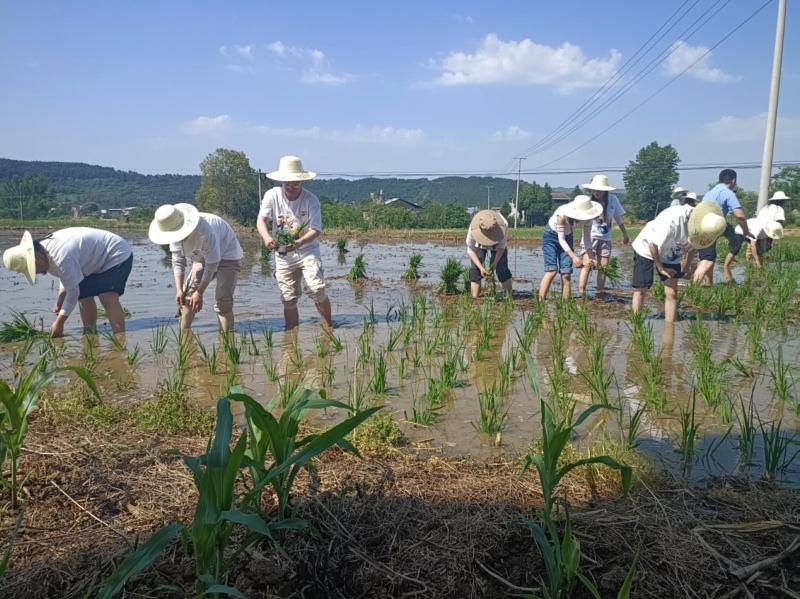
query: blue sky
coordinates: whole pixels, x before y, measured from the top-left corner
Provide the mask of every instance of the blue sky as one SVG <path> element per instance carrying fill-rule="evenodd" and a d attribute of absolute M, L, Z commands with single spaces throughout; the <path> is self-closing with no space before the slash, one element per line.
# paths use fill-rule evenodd
<path fill-rule="evenodd" d="M 777 5 L 775 1 L 733 35 L 728 33 L 762 4 L 755 0 L 731 0 L 720 13 L 691 36 L 683 35 L 717 1 L 495 2 L 149 2 L 0 2 L 0 70 L 4 84 L 0 99 L 0 156 L 17 159 L 79 161 L 150 173 L 198 173 L 200 161 L 218 146 L 244 150 L 255 169 L 272 170 L 282 154 L 298 153 L 308 168 L 324 173 L 502 171 L 579 106 L 629 59 L 678 7 L 696 5 L 614 89 L 630 84 L 629 92 L 563 142 L 528 156 L 524 168 L 538 168 L 577 148 L 549 169 L 626 165 L 640 147 L 652 141 L 674 144 L 685 164 L 760 162 Z M 800 17 L 789 4 L 775 160 L 800 160 Z M 586 143 L 727 35 L 727 41 L 638 111 L 592 143 Z M 681 184 L 703 190 L 716 172 L 682 172 Z M 589 175 L 527 176 L 562 186 L 588 180 Z M 671 48 L 668 58 L 654 60 L 654 71 L 630 85 L 638 69 Z M 758 171 L 741 171 L 740 181 L 746 188 L 757 188 Z M 621 174 L 610 173 L 611 180 L 621 187 Z"/>

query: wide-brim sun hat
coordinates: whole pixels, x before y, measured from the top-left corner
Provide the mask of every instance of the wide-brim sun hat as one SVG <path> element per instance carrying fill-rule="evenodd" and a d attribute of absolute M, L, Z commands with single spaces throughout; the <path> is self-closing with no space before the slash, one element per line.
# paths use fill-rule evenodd
<path fill-rule="evenodd" d="M 694 192 L 685 192 L 684 196 L 683 197 L 684 201 L 688 200 L 692 200 L 695 204 L 700 201 L 696 193 Z"/>
<path fill-rule="evenodd" d="M 770 239 L 774 240 L 778 240 L 782 238 L 784 233 L 783 228 L 780 222 L 774 221 L 771 221 L 764 223 L 763 228 L 764 232 Z"/>
<path fill-rule="evenodd" d="M 671 197 L 674 198 L 682 194 L 688 193 L 687 192 L 687 190 L 681 187 L 677 187 L 673 189 L 671 193 Z"/>
<path fill-rule="evenodd" d="M 791 199 L 790 197 L 786 195 L 783 191 L 777 191 L 767 200 L 770 201 L 783 201 Z"/>
<path fill-rule="evenodd" d="M 723 215 L 720 205 L 714 201 L 702 201 L 693 209 L 690 215 L 688 224 L 689 244 L 696 249 L 703 249 L 709 247 L 714 244 L 719 236 L 725 231 L 726 225 L 726 221 Z"/>
<path fill-rule="evenodd" d="M 316 177 L 316 172 L 304 170 L 300 157 L 289 155 L 280 158 L 278 170 L 270 172 L 265 176 L 273 180 L 283 182 L 300 182 L 310 180 Z"/>
<path fill-rule="evenodd" d="M 579 185 L 583 190 L 609 191 L 613 191 L 617 188 L 609 185 L 608 177 L 602 174 L 598 174 L 593 176 L 592 180 L 588 183 Z"/>
<path fill-rule="evenodd" d="M 504 239 L 507 231 L 507 223 L 503 217 L 495 211 L 487 209 L 477 212 L 474 216 L 470 224 L 470 233 L 472 237 L 477 243 L 487 246 L 495 245 Z"/>
<path fill-rule="evenodd" d="M 36 276 L 35 253 L 33 239 L 29 231 L 25 231 L 19 244 L 8 249 L 3 252 L 3 261 L 6 269 L 24 274 L 31 285 L 35 283 Z"/>
<path fill-rule="evenodd" d="M 162 245 L 179 242 L 187 238 L 198 226 L 200 219 L 199 212 L 195 206 L 185 203 L 161 205 L 156 211 L 148 231 L 148 237 L 155 244 Z"/>
<path fill-rule="evenodd" d="M 599 202 L 593 201 L 588 195 L 578 195 L 570 202 L 564 205 L 561 213 L 570 218 L 581 221 L 591 220 L 600 216 L 603 212 L 603 207 Z"/>

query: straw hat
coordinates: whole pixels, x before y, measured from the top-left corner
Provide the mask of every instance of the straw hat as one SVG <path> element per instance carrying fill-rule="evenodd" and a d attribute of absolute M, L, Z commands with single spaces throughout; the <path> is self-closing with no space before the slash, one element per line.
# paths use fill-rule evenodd
<path fill-rule="evenodd" d="M 19 245 L 6 249 L 3 254 L 3 260 L 5 267 L 9 270 L 24 274 L 30 284 L 35 284 L 36 275 L 35 254 L 32 236 L 29 231 L 24 231 Z"/>
<path fill-rule="evenodd" d="M 783 201 L 791 199 L 782 191 L 776 191 L 769 199 L 768 201 Z"/>
<path fill-rule="evenodd" d="M 671 197 L 675 198 L 676 197 L 686 193 L 688 191 L 681 187 L 675 187 L 671 193 Z"/>
<path fill-rule="evenodd" d="M 689 244 L 696 249 L 702 249 L 710 246 L 714 244 L 719 236 L 725 231 L 726 225 L 726 221 L 723 215 L 720 205 L 714 201 L 701 201 L 691 212 L 688 224 Z"/>
<path fill-rule="evenodd" d="M 592 200 L 589 196 L 583 195 L 578 195 L 570 202 L 562 207 L 562 214 L 570 218 L 581 221 L 587 220 L 591 220 L 600 216 L 603 212 L 603 208 L 601 204 Z"/>
<path fill-rule="evenodd" d="M 200 220 L 199 212 L 195 206 L 185 203 L 180 203 L 173 205 L 163 205 L 158 208 L 150 225 L 148 233 L 149 238 L 153 243 L 161 245 L 176 243 L 185 239 L 197 228 Z"/>
<path fill-rule="evenodd" d="M 599 174 L 593 176 L 591 182 L 585 184 L 581 184 L 580 187 L 583 189 L 603 191 L 614 191 L 616 188 L 609 185 L 608 177 L 605 175 Z"/>
<path fill-rule="evenodd" d="M 763 224 L 763 229 L 764 233 L 771 239 L 776 240 L 783 238 L 783 226 L 779 222 L 775 221 L 769 221 Z"/>
<path fill-rule="evenodd" d="M 316 172 L 310 171 L 305 171 L 300 158 L 296 156 L 288 155 L 280 158 L 278 170 L 268 173 L 267 177 L 274 180 L 282 182 L 294 182 L 310 180 L 316 177 Z"/>
<path fill-rule="evenodd" d="M 504 218 L 500 214 L 493 210 L 481 210 L 475 214 L 470 224 L 470 233 L 473 239 L 478 243 L 485 246 L 490 246 L 495 245 L 503 240 L 506 234 L 507 228 L 507 223 Z"/>

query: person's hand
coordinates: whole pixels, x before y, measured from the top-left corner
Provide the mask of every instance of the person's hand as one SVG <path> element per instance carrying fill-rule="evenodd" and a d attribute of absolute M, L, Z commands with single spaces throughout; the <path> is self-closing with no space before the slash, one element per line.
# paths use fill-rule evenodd
<path fill-rule="evenodd" d="M 478 267 L 480 271 L 480 272 L 483 277 L 487 277 L 489 275 L 489 271 L 487 270 L 483 264 L 482 264 Z"/>
<path fill-rule="evenodd" d="M 61 309 L 61 305 L 57 303 L 56 303 L 53 308 L 53 310 L 52 310 L 55 315 L 58 315 Z"/>
<path fill-rule="evenodd" d="M 297 248 L 297 244 L 296 243 L 293 243 L 286 245 L 286 252 L 288 253 L 296 251 Z"/>
<path fill-rule="evenodd" d="M 624 233 L 623 236 L 623 244 L 625 245 L 629 245 L 630 243 L 630 239 L 627 233 Z"/>
<path fill-rule="evenodd" d="M 202 308 L 203 304 L 203 300 L 202 296 L 199 292 L 195 291 L 190 297 L 188 301 L 188 305 L 194 313 L 198 313 Z"/>
<path fill-rule="evenodd" d="M 64 322 L 60 319 L 56 319 L 51 326 L 51 337 L 56 338 L 63 336 Z"/>
<path fill-rule="evenodd" d="M 185 302 L 185 295 L 183 290 L 179 288 L 176 292 L 176 302 L 178 306 L 183 306 Z"/>
<path fill-rule="evenodd" d="M 677 275 L 677 271 L 673 269 L 668 268 L 664 268 L 660 270 L 660 273 L 664 276 L 668 278 L 673 278 Z"/>
<path fill-rule="evenodd" d="M 583 264 L 583 263 L 582 259 L 575 255 L 573 255 L 572 258 L 573 266 L 576 268 L 581 268 Z"/>
<path fill-rule="evenodd" d="M 596 267 L 596 263 L 595 259 L 591 258 L 590 257 L 588 253 L 584 253 L 582 257 L 582 263 L 583 267 L 590 268 L 590 269 Z"/>
<path fill-rule="evenodd" d="M 273 239 L 272 239 L 268 242 L 265 243 L 266 247 L 273 251 L 277 250 L 278 246 L 277 242 Z"/>

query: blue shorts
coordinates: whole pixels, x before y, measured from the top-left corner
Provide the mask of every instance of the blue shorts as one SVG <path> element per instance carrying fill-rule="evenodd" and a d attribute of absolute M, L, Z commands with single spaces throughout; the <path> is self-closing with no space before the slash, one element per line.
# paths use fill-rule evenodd
<path fill-rule="evenodd" d="M 542 250 L 544 257 L 544 268 L 545 272 L 558 272 L 562 274 L 571 274 L 573 271 L 573 263 L 571 257 L 564 250 L 561 246 L 558 239 L 558 234 L 547 226 L 545 229 L 542 240 Z M 573 234 L 571 233 L 565 236 L 567 242 L 572 248 L 573 244 Z"/>
<path fill-rule="evenodd" d="M 95 273 L 84 278 L 79 285 L 79 299 L 84 299 L 98 296 L 104 293 L 114 292 L 121 296 L 124 294 L 126 284 L 132 268 L 133 255 L 131 254 L 127 259 L 118 265 L 100 273 Z"/>

